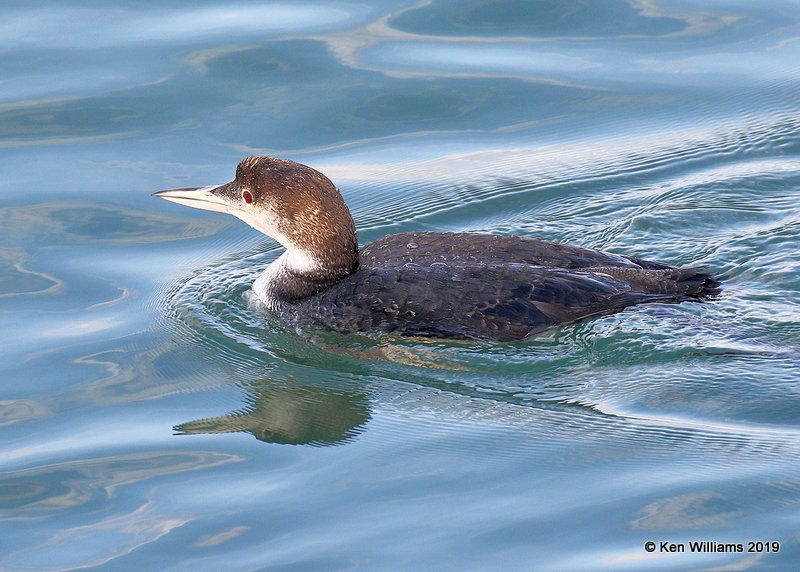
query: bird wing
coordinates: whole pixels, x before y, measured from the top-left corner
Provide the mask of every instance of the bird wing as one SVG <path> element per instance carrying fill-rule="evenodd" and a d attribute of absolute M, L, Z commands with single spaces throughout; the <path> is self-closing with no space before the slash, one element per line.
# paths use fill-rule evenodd
<path fill-rule="evenodd" d="M 362 331 L 375 329 L 409 335 L 452 336 L 507 341 L 518 340 L 558 324 L 577 320 L 584 317 L 618 311 L 626 306 L 648 299 L 654 295 L 634 291 L 630 284 L 606 274 L 531 266 L 526 264 L 437 266 L 419 266 L 409 264 L 399 268 L 363 268 L 316 295 L 297 302 L 299 311 L 294 315 L 308 317 L 318 325 L 342 332 Z"/>

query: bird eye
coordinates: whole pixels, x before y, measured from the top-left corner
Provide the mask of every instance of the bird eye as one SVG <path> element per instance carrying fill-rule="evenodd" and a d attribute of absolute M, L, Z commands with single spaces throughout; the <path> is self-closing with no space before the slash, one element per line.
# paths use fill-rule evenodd
<path fill-rule="evenodd" d="M 242 194 L 242 197 L 244 201 L 248 204 L 252 204 L 254 200 L 254 198 L 252 194 L 249 190 L 244 190 Z"/>

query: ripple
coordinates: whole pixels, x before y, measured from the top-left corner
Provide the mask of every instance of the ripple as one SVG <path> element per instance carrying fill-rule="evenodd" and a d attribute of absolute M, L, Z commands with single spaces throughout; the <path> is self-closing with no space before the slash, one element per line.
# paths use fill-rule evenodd
<path fill-rule="evenodd" d="M 224 370 L 245 397 L 244 407 L 224 415 L 180 423 L 176 430 L 191 434 L 241 432 L 271 443 L 342 445 L 372 433 L 388 441 L 396 430 L 423 440 L 469 432 L 475 440 L 458 446 L 479 451 L 500 433 L 508 440 L 519 430 L 538 439 L 516 441 L 504 450 L 510 458 L 559 450 L 567 437 L 575 455 L 623 458 L 630 447 L 664 461 L 681 450 L 681 464 L 702 461 L 709 470 L 720 470 L 748 458 L 771 464 L 798 453 L 798 428 L 786 421 L 800 405 L 796 387 L 800 340 L 796 298 L 799 255 L 791 247 L 800 215 L 795 197 L 784 189 L 798 187 L 799 161 L 793 156 L 774 156 L 775 148 L 796 146 L 799 121 L 795 115 L 778 112 L 749 117 L 737 124 L 725 123 L 658 135 L 452 155 L 440 159 L 367 168 L 339 163 L 328 174 L 345 178 L 343 187 L 359 224 L 361 240 L 376 238 L 388 232 L 420 229 L 473 230 L 537 236 L 682 264 L 703 264 L 727 278 L 721 299 L 710 303 L 654 304 L 552 330 L 523 344 L 485 344 L 291 331 L 246 303 L 251 282 L 280 253 L 272 242 L 226 255 L 170 286 L 161 306 L 165 324 Z"/>
<path fill-rule="evenodd" d="M 732 185 L 742 178 L 781 178 L 797 170 L 797 158 L 759 158 L 760 153 L 769 153 L 775 145 L 799 144 L 800 119 L 791 114 L 777 112 L 740 124 L 678 130 L 668 136 L 636 136 L 599 141 L 569 142 L 537 148 L 521 148 L 458 154 L 418 163 L 376 166 L 333 164 L 322 169 L 333 179 L 349 179 L 353 188 L 343 187 L 347 195 L 381 198 L 369 204 L 353 201 L 356 218 L 362 231 L 410 223 L 432 227 L 445 220 L 451 228 L 454 220 L 487 230 L 484 217 L 487 210 L 496 218 L 512 217 L 506 224 L 514 225 L 523 217 L 536 217 L 536 223 L 547 233 L 550 221 L 564 220 L 569 224 L 578 219 L 606 214 L 608 219 L 631 208 L 627 204 L 634 200 L 648 206 L 669 203 L 670 194 L 690 186 L 715 183 Z"/>

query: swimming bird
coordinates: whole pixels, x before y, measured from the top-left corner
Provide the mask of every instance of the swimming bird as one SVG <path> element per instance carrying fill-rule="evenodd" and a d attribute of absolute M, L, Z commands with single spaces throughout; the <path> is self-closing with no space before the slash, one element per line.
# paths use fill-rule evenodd
<path fill-rule="evenodd" d="M 381 331 L 404 335 L 508 341 L 521 340 L 555 326 L 594 316 L 610 314 L 639 303 L 697 301 L 718 295 L 721 283 L 700 268 L 676 268 L 663 263 L 525 237 L 472 233 L 414 232 L 390 235 L 358 248 L 354 221 L 338 189 L 326 176 L 310 167 L 287 160 L 268 157 L 248 157 L 237 165 L 235 180 L 223 185 L 159 191 L 155 196 L 186 206 L 232 214 L 281 244 L 286 249 L 253 283 L 253 293 L 272 313 L 297 328 L 321 328 L 345 333 Z"/>

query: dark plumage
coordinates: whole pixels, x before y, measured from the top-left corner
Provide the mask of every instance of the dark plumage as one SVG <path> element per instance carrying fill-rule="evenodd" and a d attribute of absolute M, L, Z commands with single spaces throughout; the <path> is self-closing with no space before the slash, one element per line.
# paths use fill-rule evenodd
<path fill-rule="evenodd" d="M 718 293 L 719 283 L 698 268 L 674 268 L 655 262 L 633 259 L 589 249 L 549 243 L 539 239 L 463 233 L 410 233 L 387 236 L 362 248 L 359 270 L 313 295 L 281 308 L 281 313 L 296 323 L 316 325 L 342 332 L 380 330 L 399 334 L 488 339 L 503 341 L 519 340 L 562 323 L 572 322 L 586 317 L 613 313 L 640 302 L 676 302 L 701 299 Z"/>
<path fill-rule="evenodd" d="M 353 221 L 336 187 L 318 171 L 289 161 L 262 157 L 246 159 L 238 166 L 236 180 L 220 187 L 163 191 L 157 195 L 182 204 L 231 213 L 281 242 L 288 250 L 254 283 L 254 292 L 276 314 L 296 326 L 325 328 L 340 332 L 383 331 L 406 335 L 471 338 L 505 341 L 520 340 L 554 326 L 592 316 L 613 313 L 641 302 L 678 302 L 708 298 L 719 293 L 719 282 L 700 268 L 676 268 L 660 263 L 529 238 L 467 233 L 411 233 L 391 235 L 370 243 L 357 253 Z"/>

